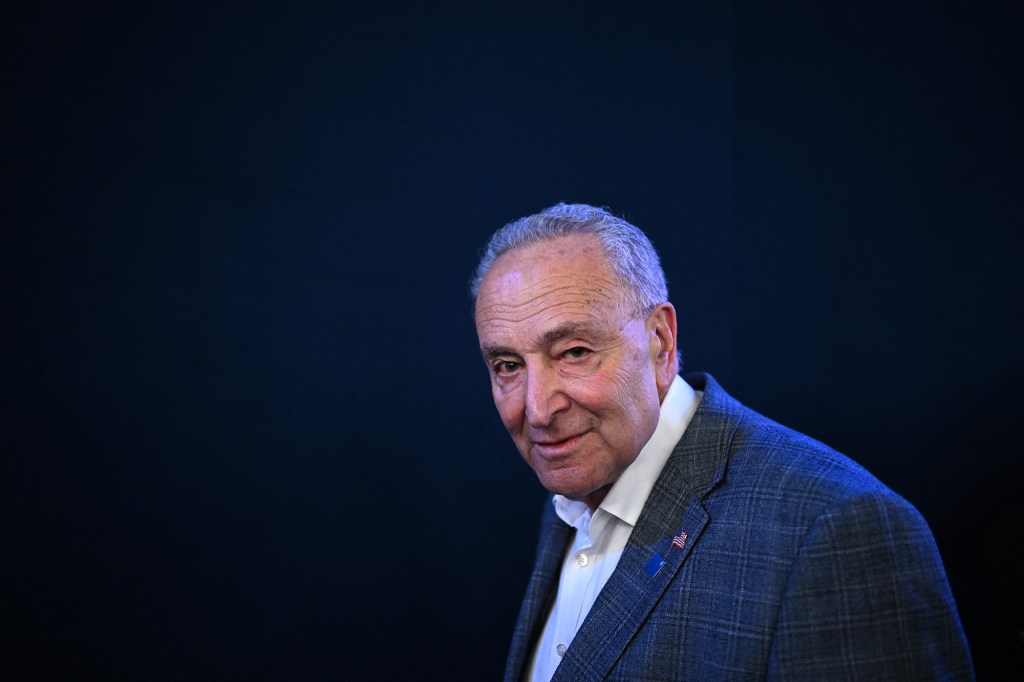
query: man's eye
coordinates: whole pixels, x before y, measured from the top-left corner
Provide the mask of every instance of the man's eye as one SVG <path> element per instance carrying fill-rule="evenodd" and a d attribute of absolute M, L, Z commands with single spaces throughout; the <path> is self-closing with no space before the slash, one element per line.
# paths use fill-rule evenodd
<path fill-rule="evenodd" d="M 580 359 L 586 356 L 589 351 L 587 348 L 581 347 L 574 347 L 565 352 L 567 356 L 573 359 Z"/>
<path fill-rule="evenodd" d="M 515 372 L 520 367 L 518 363 L 511 361 L 500 361 L 494 365 L 494 370 L 496 374 L 507 374 Z"/>

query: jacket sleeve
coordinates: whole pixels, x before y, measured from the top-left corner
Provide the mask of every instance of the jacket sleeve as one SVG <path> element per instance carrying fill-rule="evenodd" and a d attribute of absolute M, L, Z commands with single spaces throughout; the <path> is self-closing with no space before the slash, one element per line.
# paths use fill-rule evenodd
<path fill-rule="evenodd" d="M 775 680 L 974 680 L 970 655 L 938 551 L 925 521 L 911 505 L 889 491 L 880 489 L 849 496 L 831 507 L 810 526 L 787 582 L 771 648 L 768 679 Z"/>

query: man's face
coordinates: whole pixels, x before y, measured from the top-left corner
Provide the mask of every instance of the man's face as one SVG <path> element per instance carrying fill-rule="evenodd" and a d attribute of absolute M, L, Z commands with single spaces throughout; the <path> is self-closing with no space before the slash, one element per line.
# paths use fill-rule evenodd
<path fill-rule="evenodd" d="M 632 463 L 657 426 L 660 403 L 675 373 L 675 315 L 670 304 L 659 305 L 648 317 L 637 317 L 626 301 L 620 283 L 608 265 L 599 241 L 591 235 L 574 235 L 507 252 L 495 262 L 480 287 L 476 307 L 476 327 L 484 359 L 489 368 L 493 397 L 501 418 L 521 454 L 549 491 L 585 502 L 594 510 L 623 471 Z"/>

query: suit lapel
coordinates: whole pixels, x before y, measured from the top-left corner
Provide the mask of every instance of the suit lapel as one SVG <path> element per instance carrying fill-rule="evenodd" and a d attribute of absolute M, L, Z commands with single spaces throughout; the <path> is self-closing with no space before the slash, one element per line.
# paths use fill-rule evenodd
<path fill-rule="evenodd" d="M 700 535 L 710 520 L 701 500 L 724 478 L 730 443 L 740 418 L 731 400 L 711 378 L 688 377 L 696 390 L 704 390 L 704 397 L 684 435 L 675 448 L 646 503 L 617 566 L 572 642 L 551 682 L 605 678 L 657 603 L 691 552 L 696 551 Z M 685 530 L 687 538 L 682 549 L 672 545 L 672 539 Z M 656 571 L 660 558 L 665 561 Z"/>
<path fill-rule="evenodd" d="M 542 536 L 538 546 L 537 559 L 517 621 L 504 678 L 506 682 L 521 680 L 528 655 L 532 649 L 554 598 L 566 547 L 574 530 L 559 519 L 555 513 L 549 496 L 542 523 Z"/>

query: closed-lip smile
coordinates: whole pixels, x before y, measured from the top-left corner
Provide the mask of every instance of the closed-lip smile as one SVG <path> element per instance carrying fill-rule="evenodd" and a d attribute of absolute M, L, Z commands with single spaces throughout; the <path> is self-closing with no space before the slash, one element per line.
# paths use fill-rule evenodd
<path fill-rule="evenodd" d="M 567 454 L 568 451 L 574 447 L 585 434 L 585 432 L 559 440 L 534 440 L 534 449 L 541 455 L 545 457 L 552 457 Z"/>

